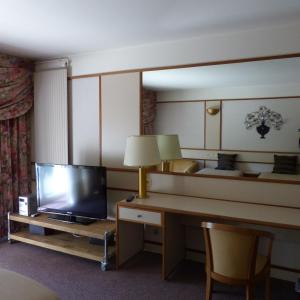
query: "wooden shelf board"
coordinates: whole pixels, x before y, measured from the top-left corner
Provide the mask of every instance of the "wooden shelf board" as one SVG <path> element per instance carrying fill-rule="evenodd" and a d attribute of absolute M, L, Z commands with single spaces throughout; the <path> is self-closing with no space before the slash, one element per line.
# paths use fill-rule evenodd
<path fill-rule="evenodd" d="M 60 231 L 67 232 L 79 235 L 101 239 L 104 239 L 105 232 L 115 232 L 116 225 L 114 221 L 107 220 L 101 221 L 97 221 L 88 225 L 74 224 L 65 223 L 57 220 L 49 219 L 47 214 L 42 214 L 36 217 L 31 217 L 23 216 L 16 214 L 10 214 L 10 220 L 23 223 L 30 224 L 53 229 Z"/>
<path fill-rule="evenodd" d="M 68 233 L 61 232 L 49 235 L 41 235 L 33 234 L 27 231 L 19 231 L 21 232 L 14 233 L 10 235 L 10 239 L 49 249 L 81 257 L 99 262 L 103 258 L 104 254 L 104 246 L 91 244 L 89 242 L 89 238 L 85 237 L 79 237 L 77 238 Z M 112 256 L 114 253 L 114 247 L 110 245 L 109 250 L 109 256 Z"/>

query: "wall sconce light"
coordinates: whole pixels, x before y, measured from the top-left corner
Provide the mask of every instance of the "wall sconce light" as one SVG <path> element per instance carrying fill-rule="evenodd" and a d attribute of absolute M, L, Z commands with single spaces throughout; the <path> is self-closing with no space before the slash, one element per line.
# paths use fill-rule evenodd
<path fill-rule="evenodd" d="M 218 112 L 219 114 L 220 108 L 218 107 L 210 107 L 206 109 L 206 110 L 209 115 L 216 115 Z"/>

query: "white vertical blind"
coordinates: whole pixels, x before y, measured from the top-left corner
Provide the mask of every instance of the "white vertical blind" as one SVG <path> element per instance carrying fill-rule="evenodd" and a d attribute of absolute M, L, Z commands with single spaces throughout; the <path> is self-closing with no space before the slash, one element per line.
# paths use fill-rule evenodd
<path fill-rule="evenodd" d="M 34 78 L 34 137 L 35 145 L 34 149 L 36 162 L 48 163 L 67 164 L 68 162 L 68 116 L 67 93 L 67 69 L 48 70 L 36 72 Z"/>
<path fill-rule="evenodd" d="M 72 155 L 72 163 L 78 165 L 100 165 L 100 123 L 99 106 L 100 102 L 99 95 L 99 77 L 91 77 L 89 78 L 84 78 L 74 79 L 70 82 L 71 86 L 70 88 L 72 97 L 71 102 L 71 125 L 72 147 L 71 151 Z"/>

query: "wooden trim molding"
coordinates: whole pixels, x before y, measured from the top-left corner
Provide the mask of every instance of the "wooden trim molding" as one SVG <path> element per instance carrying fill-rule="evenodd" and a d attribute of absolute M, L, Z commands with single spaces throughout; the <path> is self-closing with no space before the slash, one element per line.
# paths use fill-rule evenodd
<path fill-rule="evenodd" d="M 140 104 L 139 102 L 140 107 L 139 124 L 139 134 L 142 135 L 144 134 L 144 128 L 143 111 L 143 105 L 144 101 L 143 98 L 143 73 L 141 72 L 139 73 L 140 81 L 139 79 L 140 89 Z"/>
<path fill-rule="evenodd" d="M 166 103 L 171 104 L 186 103 L 196 103 L 207 102 L 207 100 L 177 100 L 175 101 L 158 101 L 155 103 L 160 104 L 164 104 Z"/>
<path fill-rule="evenodd" d="M 199 151 L 197 150 L 204 151 L 215 151 L 232 152 L 238 152 L 255 153 L 263 153 L 278 154 L 276 153 L 283 154 L 293 154 L 300 155 L 300 152 L 295 152 L 277 151 L 268 151 L 250 150 L 232 149 L 211 149 L 199 148 L 181 147 L 181 150 L 186 150 Z"/>
<path fill-rule="evenodd" d="M 204 174 L 195 174 L 191 173 L 191 174 L 186 173 L 166 172 L 163 173 L 158 171 L 152 171 L 148 173 L 161 174 L 167 175 L 182 176 L 198 177 L 207 178 L 221 179 L 230 180 L 251 181 L 253 181 L 259 183 L 264 182 L 268 183 L 272 183 L 289 184 L 300 185 L 300 181 L 294 180 L 285 180 L 269 179 L 253 177 L 233 176 L 212 175 Z"/>
<path fill-rule="evenodd" d="M 217 198 L 205 197 L 202 198 L 213 200 L 240 203 L 245 204 L 262 205 L 260 206 L 276 207 L 287 208 L 300 210 L 300 207 L 289 206 L 279 205 L 268 204 L 264 203 L 254 202 L 245 201 L 233 200 Z M 161 194 L 175 196 L 179 196 L 195 198 L 200 198 L 202 197 L 184 194 L 170 193 L 162 192 L 148 191 L 155 194 Z"/>
<path fill-rule="evenodd" d="M 67 78 L 71 80 L 74 79 L 90 77 L 118 74 L 137 72 L 153 71 L 160 70 L 195 67 L 215 65 L 229 64 L 233 64 L 247 62 L 256 61 L 269 60 L 282 59 L 287 58 L 300 57 L 300 51 L 295 53 L 283 54 L 264 56 L 252 57 L 236 59 L 232 59 L 216 61 L 212 61 L 199 63 L 187 64 L 182 64 L 166 66 L 163 66 L 144 68 L 127 69 L 105 72 L 101 72 L 81 75 L 71 76 Z"/>
<path fill-rule="evenodd" d="M 295 273 L 299 273 L 300 275 L 300 269 L 287 267 L 283 266 L 275 265 L 271 264 L 271 268 L 277 269 L 281 270 Z"/>
<path fill-rule="evenodd" d="M 99 148 L 100 150 L 99 157 L 100 155 L 99 160 L 101 167 L 102 165 L 102 126 L 103 128 L 102 123 L 103 123 L 102 120 L 102 83 L 101 76 L 99 76 Z"/>
<path fill-rule="evenodd" d="M 300 98 L 300 96 L 296 96 L 298 95 L 294 96 L 286 96 L 278 97 L 280 96 L 272 97 L 260 97 L 240 98 L 226 99 L 222 99 L 222 101 L 237 101 L 254 100 L 274 100 L 291 99 L 296 99 Z M 208 101 L 212 101 L 210 100 L 205 100 Z"/>
<path fill-rule="evenodd" d="M 127 172 L 131 173 L 133 172 L 134 173 L 138 173 L 138 169 L 121 168 L 119 168 L 107 167 L 107 169 L 106 167 L 107 171 L 114 172 L 124 172 L 129 173 Z"/>
<path fill-rule="evenodd" d="M 169 100 L 161 101 L 157 101 L 157 104 L 172 103 L 170 104 L 183 103 L 190 103 L 205 102 L 216 101 L 227 102 L 234 101 L 259 100 L 274 100 L 291 99 L 295 99 L 300 100 L 300 95 L 298 96 L 292 96 L 272 97 L 261 97 L 243 98 L 239 98 L 217 99 L 207 99 L 187 100 L 175 100 L 173 101 Z"/>
<path fill-rule="evenodd" d="M 273 162 L 257 161 L 248 161 L 236 160 L 235 163 L 242 164 L 263 164 L 272 165 L 275 163 Z M 190 157 L 186 157 L 182 159 L 194 160 L 201 161 L 213 161 L 217 162 L 218 161 L 217 157 L 216 159 L 206 158 L 200 158 Z M 300 166 L 300 162 L 296 165 Z"/>
<path fill-rule="evenodd" d="M 223 100 L 220 100 L 220 122 L 219 126 L 220 125 L 219 129 L 220 133 L 219 132 L 220 136 L 219 145 L 220 149 L 222 149 L 222 137 L 223 129 L 222 125 L 223 117 Z"/>
<path fill-rule="evenodd" d="M 207 136 L 206 132 L 207 128 L 207 115 L 206 117 L 207 111 L 206 113 L 207 107 L 207 103 L 208 102 L 204 101 L 204 145 L 203 145 L 206 150 L 207 140 L 206 142 Z"/>
<path fill-rule="evenodd" d="M 118 191 L 131 192 L 138 193 L 138 190 L 132 189 L 127 189 L 123 188 L 113 187 L 108 186 L 107 189 L 110 190 Z"/>

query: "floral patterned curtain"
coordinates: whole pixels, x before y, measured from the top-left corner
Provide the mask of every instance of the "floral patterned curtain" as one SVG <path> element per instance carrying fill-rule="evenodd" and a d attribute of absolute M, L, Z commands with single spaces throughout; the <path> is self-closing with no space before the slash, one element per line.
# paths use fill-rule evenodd
<path fill-rule="evenodd" d="M 146 134 L 153 134 L 154 132 L 154 123 L 156 115 L 156 105 L 157 97 L 156 92 L 149 90 L 143 89 L 143 133 Z"/>
<path fill-rule="evenodd" d="M 31 189 L 31 174 L 30 151 L 30 112 L 33 102 L 33 82 L 32 78 L 33 64 L 28 60 L 23 59 L 2 54 L 0 54 L 0 237 L 7 235 L 7 211 L 17 211 L 18 207 L 18 196 L 30 193 Z"/>

